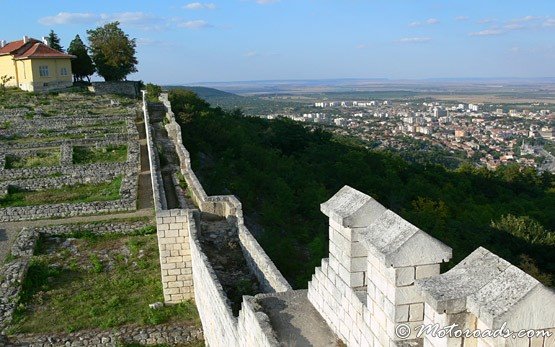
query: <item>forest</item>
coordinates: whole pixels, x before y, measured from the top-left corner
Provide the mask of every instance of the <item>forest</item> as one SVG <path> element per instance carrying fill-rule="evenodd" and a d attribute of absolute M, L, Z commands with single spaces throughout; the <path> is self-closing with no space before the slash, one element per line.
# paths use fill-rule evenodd
<path fill-rule="evenodd" d="M 482 246 L 513 263 L 549 286 L 555 285 L 555 176 L 548 173 L 538 174 L 535 170 L 512 165 L 501 167 L 495 171 L 464 165 L 455 170 L 438 165 L 409 162 L 396 154 L 367 149 L 348 139 L 335 137 L 324 130 L 305 128 L 302 124 L 286 119 L 268 120 L 244 116 L 240 110 L 229 112 L 213 107 L 190 91 L 172 90 L 169 97 L 182 129 L 184 144 L 191 154 L 193 167 L 209 195 L 234 194 L 242 201 L 247 225 L 279 269 L 295 288 L 305 288 L 314 269 L 327 254 L 328 221 L 318 207 L 346 184 L 371 196 L 421 229 L 453 248 L 453 259 L 443 267 L 444 271 L 455 265 L 478 247 Z"/>

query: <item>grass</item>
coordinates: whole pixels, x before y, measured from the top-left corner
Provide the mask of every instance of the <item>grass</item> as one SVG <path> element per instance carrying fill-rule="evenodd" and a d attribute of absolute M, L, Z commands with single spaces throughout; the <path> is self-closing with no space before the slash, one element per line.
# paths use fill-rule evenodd
<path fill-rule="evenodd" d="M 22 292 L 10 331 L 11 334 L 21 333 L 71 332 L 87 329 L 97 328 L 106 329 L 129 324 L 152 325 L 164 323 L 177 322 L 199 326 L 199 319 L 194 304 L 187 302 L 154 310 L 150 309 L 148 305 L 163 299 L 156 234 L 129 236 L 114 235 L 92 236 L 84 232 L 83 237 L 75 239 L 51 238 L 43 238 L 32 257 L 28 273 L 23 283 Z"/>
<path fill-rule="evenodd" d="M 77 164 L 110 163 L 119 162 L 125 162 L 127 159 L 127 145 L 119 145 L 117 146 L 109 146 L 100 148 L 77 146 L 73 148 L 73 163 Z"/>
<path fill-rule="evenodd" d="M 47 166 L 55 166 L 60 164 L 60 150 L 51 150 L 49 151 L 42 151 L 36 152 L 35 156 L 26 157 L 22 157 L 11 155 L 6 156 L 6 160 L 5 169 L 31 168 Z"/>
<path fill-rule="evenodd" d="M 94 184 L 82 184 L 38 191 L 26 191 L 10 187 L 6 196 L 0 199 L 0 208 L 11 207 L 64 203 L 80 203 L 98 201 L 105 201 L 116 200 L 120 198 L 119 192 L 122 181 L 122 176 L 117 176 L 113 181 Z"/>

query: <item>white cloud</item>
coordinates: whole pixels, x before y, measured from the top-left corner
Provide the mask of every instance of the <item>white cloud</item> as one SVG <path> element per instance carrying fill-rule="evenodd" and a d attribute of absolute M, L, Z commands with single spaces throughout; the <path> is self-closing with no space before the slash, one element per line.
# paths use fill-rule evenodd
<path fill-rule="evenodd" d="M 255 51 L 251 51 L 247 52 L 243 55 L 246 57 L 255 57 L 259 55 L 259 53 Z"/>
<path fill-rule="evenodd" d="M 476 32 L 472 32 L 468 35 L 473 36 L 492 36 L 499 35 L 503 33 L 503 30 L 496 28 L 490 28 L 492 29 L 487 29 Z"/>
<path fill-rule="evenodd" d="M 507 30 L 516 30 L 525 29 L 526 27 L 525 25 L 518 23 L 510 23 L 503 26 L 503 28 Z"/>
<path fill-rule="evenodd" d="M 214 26 L 212 25 L 207 22 L 203 20 L 192 20 L 190 21 L 186 21 L 178 23 L 177 26 L 180 27 L 188 29 L 199 29 L 210 28 Z"/>
<path fill-rule="evenodd" d="M 179 42 L 173 42 L 167 41 L 148 38 L 139 38 L 136 40 L 137 46 L 139 46 L 162 47 L 172 47 L 179 46 L 182 44 Z"/>
<path fill-rule="evenodd" d="M 418 21 L 417 21 L 412 22 L 408 25 L 412 27 L 417 27 L 425 25 L 434 25 L 440 23 L 440 22 L 438 19 L 434 18 L 430 18 L 422 22 Z"/>
<path fill-rule="evenodd" d="M 275 3 L 280 1 L 282 0 L 256 0 L 256 3 L 264 5 L 264 4 L 268 4 Z"/>
<path fill-rule="evenodd" d="M 125 13 L 107 14 L 109 15 L 101 14 L 102 18 L 105 22 L 114 21 L 119 21 L 123 25 L 131 26 L 139 28 L 145 30 L 159 30 L 166 26 L 165 21 L 158 17 L 142 12 L 123 12 Z"/>
<path fill-rule="evenodd" d="M 163 28 L 165 25 L 163 19 L 143 12 L 125 12 L 108 14 L 110 13 L 77 13 L 61 12 L 56 15 L 44 17 L 39 19 L 38 22 L 43 25 L 56 25 L 79 24 L 100 24 L 113 21 L 117 21 L 124 25 L 130 26 L 146 30 L 155 30 Z"/>
<path fill-rule="evenodd" d="M 39 19 L 38 23 L 45 25 L 52 25 L 75 24 L 80 24 L 95 23 L 101 19 L 101 15 L 93 13 L 77 13 L 61 12 L 56 15 L 44 17 Z"/>
<path fill-rule="evenodd" d="M 481 19 L 476 22 L 479 24 L 488 24 L 492 23 L 496 21 L 495 19 L 487 18 L 483 18 L 485 19 Z"/>
<path fill-rule="evenodd" d="M 542 26 L 545 27 L 555 27 L 555 18 L 549 18 L 543 22 Z"/>
<path fill-rule="evenodd" d="M 514 23 L 523 22 L 527 22 L 534 21 L 540 19 L 540 17 L 528 15 L 523 17 L 514 19 L 509 22 L 516 22 Z"/>
<path fill-rule="evenodd" d="M 431 38 L 427 37 L 406 37 L 398 40 L 399 43 L 423 43 L 431 41 Z"/>
<path fill-rule="evenodd" d="M 355 47 L 358 49 L 363 49 L 368 48 L 368 45 L 364 44 L 360 44 Z"/>
<path fill-rule="evenodd" d="M 190 3 L 184 6 L 185 9 L 192 10 L 200 10 L 205 9 L 212 10 L 216 8 L 216 6 L 214 3 L 210 3 L 192 2 L 194 3 Z"/>
<path fill-rule="evenodd" d="M 456 19 L 454 20 L 461 21 L 465 21 L 469 20 L 469 17 L 467 16 L 458 16 L 454 18 Z"/>
<path fill-rule="evenodd" d="M 555 19 L 550 19 L 549 17 L 528 15 L 526 16 L 507 20 L 497 25 L 494 25 L 482 30 L 470 33 L 471 36 L 492 36 L 509 33 L 509 32 L 519 30 L 539 30 L 543 27 L 555 26 Z M 482 19 L 477 23 L 484 24 L 497 21 L 490 19 Z"/>

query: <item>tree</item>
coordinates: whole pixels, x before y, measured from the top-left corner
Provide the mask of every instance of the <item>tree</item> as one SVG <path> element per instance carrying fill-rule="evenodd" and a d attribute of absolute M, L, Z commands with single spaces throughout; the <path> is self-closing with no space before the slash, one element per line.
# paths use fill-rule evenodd
<path fill-rule="evenodd" d="M 90 77 L 95 71 L 95 67 L 91 58 L 88 53 L 87 49 L 79 35 L 75 35 L 77 36 L 72 40 L 68 49 L 68 53 L 77 57 L 71 60 L 72 71 L 74 76 L 74 80 L 82 81 L 85 76 L 90 83 Z"/>
<path fill-rule="evenodd" d="M 6 84 L 13 79 L 13 76 L 4 75 L 0 77 L 0 94 L 2 94 L 3 95 L 6 91 Z"/>
<path fill-rule="evenodd" d="M 190 114 L 199 114 L 203 111 L 206 111 L 211 106 L 203 99 L 199 98 L 197 94 L 191 91 L 182 89 L 176 89 L 171 91 L 169 95 L 169 99 L 172 105 L 173 111 L 177 114 L 183 113 Z"/>
<path fill-rule="evenodd" d="M 119 28 L 120 23 L 116 21 L 95 29 L 87 31 L 93 61 L 97 69 L 97 73 L 107 81 L 118 81 L 125 80 L 127 75 L 137 71 L 136 66 L 138 62 L 135 56 L 136 52 L 136 40 L 132 39 Z"/>
<path fill-rule="evenodd" d="M 491 226 L 495 229 L 506 232 L 526 241 L 527 243 L 536 244 L 555 245 L 555 233 L 547 230 L 538 222 L 528 216 L 520 216 L 518 217 L 511 214 L 504 215 L 497 221 L 492 221 Z"/>
<path fill-rule="evenodd" d="M 52 30 L 51 30 L 47 38 L 49 45 L 52 48 L 63 52 L 63 48 L 60 43 L 60 40 L 57 34 Z"/>
<path fill-rule="evenodd" d="M 148 83 L 145 88 L 146 89 L 148 101 L 153 102 L 157 102 L 159 97 L 162 92 L 162 88 L 156 84 Z"/>

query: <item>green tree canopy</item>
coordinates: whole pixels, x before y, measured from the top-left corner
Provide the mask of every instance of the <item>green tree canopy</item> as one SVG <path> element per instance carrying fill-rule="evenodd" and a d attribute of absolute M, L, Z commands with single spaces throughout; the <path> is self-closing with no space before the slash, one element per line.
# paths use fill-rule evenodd
<path fill-rule="evenodd" d="M 162 92 L 162 88 L 158 85 L 150 83 L 147 83 L 145 89 L 146 89 L 148 101 L 155 102 L 157 102 L 159 97 Z"/>
<path fill-rule="evenodd" d="M 137 71 L 136 66 L 138 62 L 135 56 L 136 52 L 136 40 L 129 37 L 119 26 L 120 23 L 116 21 L 95 29 L 87 31 L 93 61 L 97 69 L 97 73 L 107 81 L 118 81 L 125 80 L 127 75 Z"/>
<path fill-rule="evenodd" d="M 59 51 L 63 52 L 63 48 L 60 43 L 60 40 L 57 34 L 52 30 L 50 30 L 50 32 L 47 38 L 48 43 L 50 47 Z"/>
<path fill-rule="evenodd" d="M 87 49 L 79 35 L 75 35 L 77 36 L 72 40 L 68 49 L 68 53 L 77 57 L 71 60 L 72 70 L 74 75 L 74 79 L 82 81 L 86 77 L 90 82 L 90 77 L 95 71 L 95 67 L 91 58 L 88 53 Z"/>
<path fill-rule="evenodd" d="M 172 105 L 173 111 L 176 113 L 180 113 L 197 114 L 201 112 L 209 109 L 210 105 L 204 100 L 198 97 L 197 94 L 191 91 L 182 89 L 171 90 L 171 92 L 169 95 L 169 99 Z"/>

